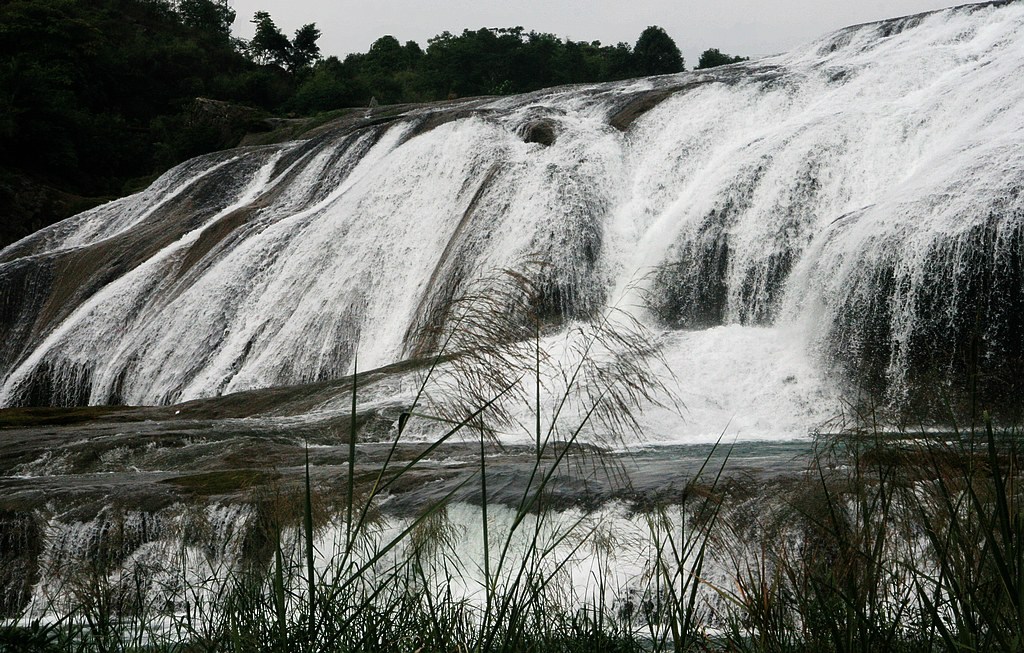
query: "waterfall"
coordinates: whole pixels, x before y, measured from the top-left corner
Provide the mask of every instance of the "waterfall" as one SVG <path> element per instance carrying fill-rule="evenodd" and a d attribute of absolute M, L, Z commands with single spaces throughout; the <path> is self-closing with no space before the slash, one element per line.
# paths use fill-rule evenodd
<path fill-rule="evenodd" d="M 1024 382 L 1024 4 L 996 2 L 846 28 L 786 54 L 718 69 L 421 107 L 391 117 L 379 109 L 355 112 L 296 141 L 211 154 L 182 163 L 140 193 L 93 209 L 38 232 L 0 252 L 0 405 L 165 404 L 251 389 L 337 378 L 351 372 L 355 353 L 361 370 L 393 363 L 418 353 L 417 327 L 444 318 L 444 306 L 476 278 L 530 260 L 542 260 L 546 310 L 563 323 L 589 318 L 611 304 L 627 305 L 662 339 L 689 411 L 688 426 L 651 425 L 652 431 L 698 434 L 720 432 L 732 418 L 750 434 L 803 435 L 829 417 L 843 393 L 865 394 L 890 407 L 910 409 L 973 390 L 1011 411 Z"/>

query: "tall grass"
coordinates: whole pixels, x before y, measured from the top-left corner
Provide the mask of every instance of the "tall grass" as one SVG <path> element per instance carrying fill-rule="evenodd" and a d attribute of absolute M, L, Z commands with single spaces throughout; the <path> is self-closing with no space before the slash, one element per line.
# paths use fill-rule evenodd
<path fill-rule="evenodd" d="M 729 557 L 734 583 L 722 589 L 725 648 L 732 651 L 1020 651 L 1022 646 L 1021 579 L 1022 568 L 1020 442 L 1016 429 L 999 431 L 986 419 L 983 429 L 943 434 L 880 433 L 876 428 L 853 430 L 825 439 L 811 460 L 804 480 L 787 489 L 780 509 L 756 525 L 759 537 L 734 523 L 727 528 L 737 543 Z"/>
<path fill-rule="evenodd" d="M 108 650 L 170 649 L 311 651 L 463 649 L 486 651 L 543 647 L 573 649 L 590 642 L 632 641 L 626 630 L 613 637 L 606 632 L 601 606 L 576 614 L 564 603 L 573 599 L 559 583 L 593 532 L 585 517 L 557 524 L 548 508 L 551 485 L 585 430 L 595 421 L 618 432 L 638 425 L 630 412 L 664 389 L 643 362 L 656 353 L 635 322 L 616 323 L 607 316 L 577 328 L 569 346 L 577 355 L 568 367 L 553 366 L 545 346 L 538 288 L 523 274 L 509 273 L 471 290 L 448 307 L 444 327 L 421 339 L 436 343 L 415 398 L 399 420 L 389 451 L 369 484 L 357 482 L 359 370 L 352 376 L 346 493 L 334 522 L 341 521 L 340 541 L 328 542 L 306 448 L 298 525 L 288 517 L 296 512 L 291 502 L 263 501 L 253 524 L 270 550 L 269 564 L 230 562 L 230 557 L 200 559 L 184 546 L 177 557 L 180 573 L 156 592 L 140 580 L 130 587 L 130 609 L 121 593 L 123 568 L 111 569 L 91 558 L 84 573 L 60 575 L 85 582 L 65 605 L 49 604 L 50 623 L 41 629 L 13 627 L 3 634 L 7 641 L 28 637 L 28 646 L 59 649 Z M 414 517 L 387 524 L 378 519 L 377 506 L 390 490 L 447 441 L 472 433 L 481 444 L 478 472 Z M 485 452 L 497 428 L 518 428 L 522 405 L 528 406 L 535 461 L 506 526 L 494 537 Z M 456 542 L 446 539 L 445 512 L 450 499 L 472 481 L 478 482 L 484 548 L 480 586 L 468 581 Z M 418 420 L 442 425 L 443 431 L 411 458 L 399 460 L 398 447 L 408 426 Z M 558 387 L 550 412 L 542 400 L 550 384 Z M 578 419 L 566 430 L 570 409 Z M 587 615 L 601 615 L 596 626 Z"/>
<path fill-rule="evenodd" d="M 553 499 L 556 480 L 577 461 L 581 439 L 602 431 L 619 438 L 640 427 L 635 411 L 666 391 L 648 365 L 657 351 L 636 323 L 623 316 L 603 316 L 579 327 L 558 357 L 548 351 L 535 286 L 522 274 L 510 274 L 451 303 L 443 327 L 422 336 L 431 345 L 417 392 L 396 423 L 382 463 L 368 475 L 360 474 L 358 408 L 361 377 L 357 366 L 351 380 L 342 498 L 337 502 L 315 483 L 307 447 L 299 492 L 262 487 L 249 512 L 247 531 L 236 530 L 222 549 L 198 546 L 185 537 L 160 570 L 123 554 L 113 529 L 104 545 L 82 563 L 44 573 L 51 581 L 45 618 L 36 613 L 0 629 L 4 651 L 480 651 L 739 651 L 788 653 L 802 651 L 1018 651 L 1024 648 L 1024 537 L 1019 433 L 986 422 L 978 429 L 941 435 L 882 432 L 868 416 L 859 428 L 820 438 L 802 476 L 766 482 L 729 475 L 728 452 L 715 463 L 716 446 L 675 500 L 628 516 L 637 529 L 630 535 L 584 511 L 559 511 Z M 384 517 L 381 504 L 430 457 L 453 438 L 474 443 L 475 468 L 438 500 L 401 519 Z M 534 449 L 526 480 L 512 501 L 495 502 L 487 462 L 498 432 L 521 428 Z M 455 520 L 453 498 L 473 494 L 481 550 L 471 552 Z M 411 454 L 399 454 L 410 430 L 431 426 L 436 436 Z M 618 585 L 619 566 L 628 562 L 641 572 Z M 576 582 L 588 564 L 592 581 L 581 589 Z"/>

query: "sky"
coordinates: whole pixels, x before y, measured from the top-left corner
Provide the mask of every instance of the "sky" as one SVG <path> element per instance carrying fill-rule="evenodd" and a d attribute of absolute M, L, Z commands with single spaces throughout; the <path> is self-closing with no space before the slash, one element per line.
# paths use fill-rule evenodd
<path fill-rule="evenodd" d="M 250 22 L 254 11 L 267 10 L 281 29 L 290 37 L 299 26 L 313 21 L 322 32 L 320 43 L 323 56 L 365 52 L 378 37 L 390 34 L 402 42 L 413 40 L 425 48 L 429 38 L 446 30 L 457 34 L 466 28 L 523 26 L 528 31 L 548 32 L 578 41 L 600 41 L 606 45 L 624 41 L 632 45 L 646 26 L 661 25 L 681 48 L 688 69 L 694 67 L 701 51 L 714 47 L 725 53 L 756 57 L 783 52 L 831 31 L 849 25 L 933 10 L 956 4 L 956 0 L 720 0 L 250 0 L 228 0 L 237 13 L 234 29 L 237 36 L 250 38 L 254 29 Z"/>

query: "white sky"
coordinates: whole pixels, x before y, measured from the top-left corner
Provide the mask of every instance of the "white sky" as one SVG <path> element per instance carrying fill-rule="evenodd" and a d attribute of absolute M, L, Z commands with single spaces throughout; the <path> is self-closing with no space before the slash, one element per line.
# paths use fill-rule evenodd
<path fill-rule="evenodd" d="M 374 40 L 389 33 L 402 42 L 413 39 L 425 48 L 429 38 L 445 30 L 458 34 L 465 28 L 524 26 L 528 30 L 548 32 L 575 40 L 634 43 L 642 30 L 649 25 L 662 25 L 681 49 L 688 69 L 694 67 L 701 51 L 714 46 L 727 53 L 755 57 L 782 52 L 840 27 L 942 8 L 957 0 L 673 0 L 561 0 L 229 0 L 237 13 L 234 29 L 237 35 L 248 39 L 252 34 L 251 15 L 258 10 L 268 11 L 281 29 L 290 37 L 300 25 L 314 21 L 323 34 L 319 42 L 324 56 L 366 51 Z"/>

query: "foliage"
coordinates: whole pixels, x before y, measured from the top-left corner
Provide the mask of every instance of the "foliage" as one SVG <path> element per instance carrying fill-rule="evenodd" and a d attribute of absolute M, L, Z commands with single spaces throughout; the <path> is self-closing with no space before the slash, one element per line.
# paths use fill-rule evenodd
<path fill-rule="evenodd" d="M 238 141 L 213 138 L 189 122 L 189 107 L 196 97 L 210 97 L 273 109 L 281 97 L 266 94 L 264 81 L 244 83 L 253 76 L 271 76 L 242 54 L 228 31 L 235 12 L 218 0 L 184 0 L 175 6 L 163 1 L 115 0 L 15 0 L 0 5 L 0 179 L 9 192 L 0 192 L 0 212 L 9 217 L 0 244 L 63 215 L 44 218 L 54 210 L 81 210 L 81 197 L 110 198 L 138 185 L 137 178 L 147 178 L 193 154 L 234 145 Z M 64 209 L 54 209 L 54 198 L 66 197 Z M 288 79 L 285 95 L 291 95 L 293 82 Z"/>
<path fill-rule="evenodd" d="M 314 23 L 305 24 L 296 31 L 291 42 L 277 26 L 268 12 L 256 11 L 251 22 L 256 25 L 254 36 L 248 44 L 247 52 L 252 61 L 262 66 L 275 65 L 294 73 L 303 70 L 320 59 L 320 49 L 317 42 L 322 34 Z"/>
<path fill-rule="evenodd" d="M 735 56 L 722 53 L 718 48 L 711 48 L 704 51 L 700 56 L 697 69 L 704 69 L 737 63 L 749 60 L 749 57 Z"/>
<path fill-rule="evenodd" d="M 141 1 L 137 0 L 16 0 L 0 4 L 0 161 L 0 212 L 8 218 L 0 229 L 0 246 L 71 213 L 136 188 L 162 170 L 197 154 L 234 146 L 246 132 L 263 128 L 248 110 L 242 122 L 211 122 L 209 114 L 193 110 L 196 97 L 211 98 L 276 111 L 296 93 L 294 75 L 307 68 L 319 58 L 318 31 L 313 23 L 298 29 L 293 44 L 279 32 L 266 12 L 259 12 L 257 35 L 248 49 L 229 33 L 236 14 L 224 0 Z"/>
<path fill-rule="evenodd" d="M 251 22 L 256 25 L 255 33 L 249 44 L 249 54 L 255 62 L 262 65 L 275 64 L 284 67 L 288 66 L 291 60 L 291 43 L 281 30 L 276 25 L 268 12 L 257 10 Z"/>
<path fill-rule="evenodd" d="M 309 71 L 288 102 L 289 108 L 300 113 L 311 114 L 356 105 L 366 97 L 367 91 L 362 81 L 355 78 L 349 69 L 336 57 L 331 56 L 321 61 Z"/>
<path fill-rule="evenodd" d="M 180 0 L 177 10 L 181 17 L 183 24 L 201 32 L 208 32 L 222 38 L 229 37 L 231 27 L 237 15 L 224 0 L 219 1 L 209 0 Z"/>
<path fill-rule="evenodd" d="M 624 79 L 640 74 L 631 50 L 624 42 L 613 46 L 559 39 L 551 34 L 525 31 L 522 27 L 464 30 L 459 36 L 446 31 L 430 39 L 424 52 L 416 42 L 399 43 L 393 36 L 385 36 L 374 42 L 366 53 L 348 55 L 342 64 L 345 73 L 331 73 L 362 94 L 360 102 L 367 105 L 372 97 L 383 103 L 416 102 L 470 96 L 520 93 L 556 85 Z"/>
<path fill-rule="evenodd" d="M 663 28 L 656 26 L 649 26 L 641 34 L 634 48 L 634 56 L 639 72 L 644 75 L 657 75 L 675 73 L 684 70 L 684 61 L 680 52 L 674 41 L 668 35 Z"/>
<path fill-rule="evenodd" d="M 317 42 L 321 35 L 314 22 L 304 25 L 297 30 L 291 44 L 291 54 L 290 67 L 294 70 L 302 69 L 312 64 L 320 58 L 320 48 Z"/>

